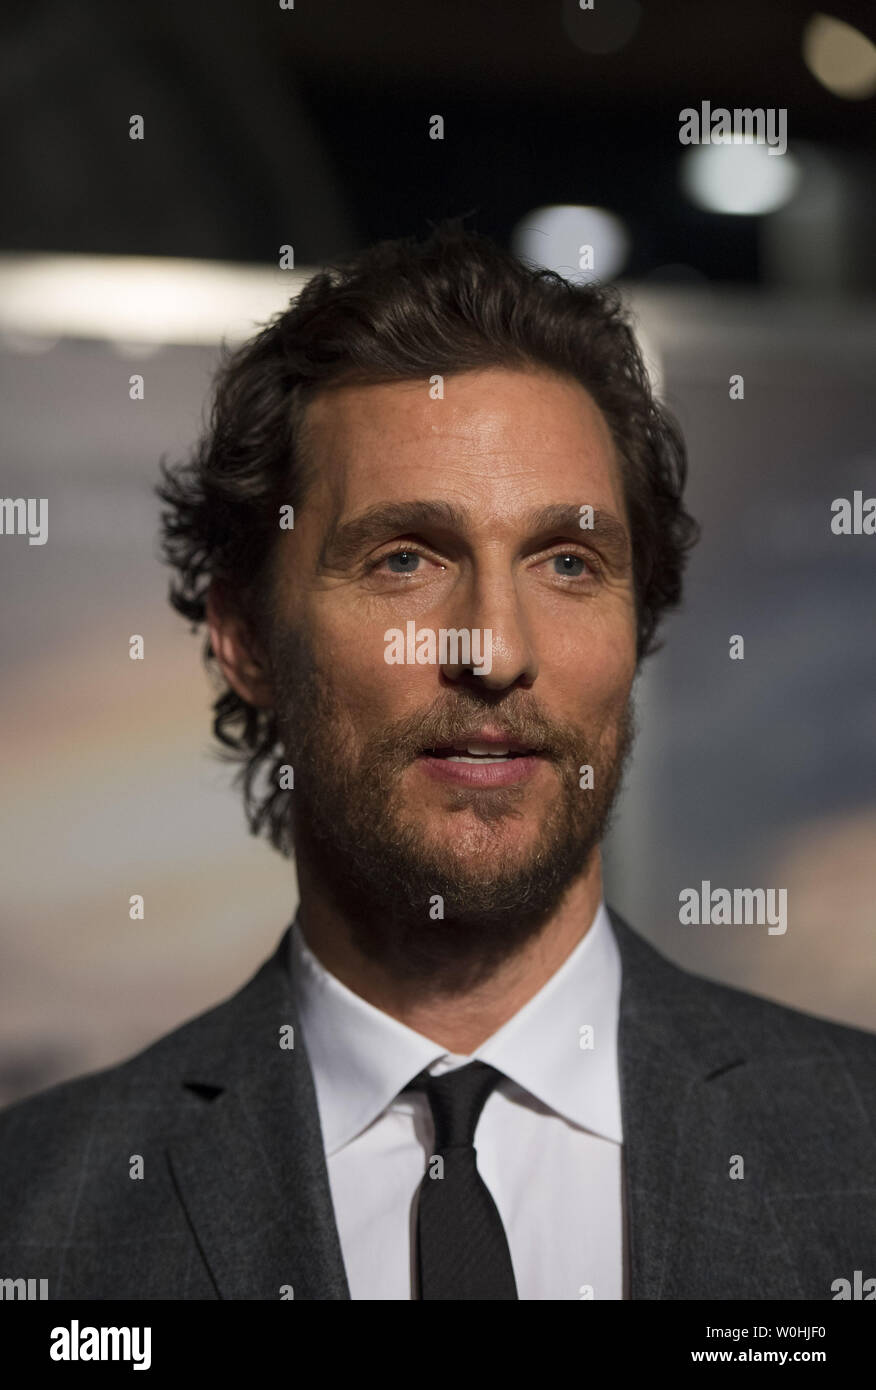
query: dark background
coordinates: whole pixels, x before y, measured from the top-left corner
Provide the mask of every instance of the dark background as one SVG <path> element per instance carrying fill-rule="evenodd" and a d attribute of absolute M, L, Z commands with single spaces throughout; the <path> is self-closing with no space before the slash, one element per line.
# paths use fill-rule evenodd
<path fill-rule="evenodd" d="M 801 35 L 816 8 L 802 0 L 690 0 L 686 3 L 597 0 L 592 13 L 567 0 L 298 0 L 294 9 L 228 0 L 122 6 L 112 2 L 6 4 L 0 99 L 4 189 L 0 234 L 5 249 L 206 257 L 259 262 L 274 261 L 278 230 L 287 229 L 302 263 L 313 264 L 381 238 L 409 234 L 443 215 L 476 210 L 479 229 L 502 240 L 527 209 L 560 201 L 596 204 L 619 212 L 635 234 L 627 274 L 638 278 L 681 260 L 712 280 L 756 283 L 762 279 L 756 220 L 697 211 L 677 188 L 678 112 L 687 105 L 786 107 L 791 143 L 817 142 L 859 174 L 860 216 L 873 204 L 874 103 L 838 99 L 813 77 L 801 58 Z M 874 36 L 873 5 L 837 1 L 828 12 Z M 865 234 L 848 282 L 874 289 L 874 238 Z M 148 116 L 146 141 L 130 142 L 126 118 L 134 111 Z M 425 113 L 445 116 L 445 141 L 424 140 Z M 591 51 L 623 40 L 614 52 Z"/>

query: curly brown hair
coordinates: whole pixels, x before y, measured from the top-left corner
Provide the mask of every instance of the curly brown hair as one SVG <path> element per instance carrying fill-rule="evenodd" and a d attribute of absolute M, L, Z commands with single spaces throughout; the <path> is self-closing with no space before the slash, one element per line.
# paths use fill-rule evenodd
<path fill-rule="evenodd" d="M 188 460 L 171 468 L 161 461 L 161 553 L 177 574 L 169 593 L 171 605 L 197 628 L 206 618 L 206 595 L 212 580 L 221 580 L 258 631 L 262 629 L 280 505 L 299 506 L 309 481 L 303 439 L 306 406 L 320 389 L 353 382 L 371 384 L 453 374 L 484 367 L 551 368 L 583 384 L 604 414 L 618 451 L 632 539 L 638 661 L 659 648 L 653 639 L 663 613 L 680 603 L 683 567 L 700 530 L 682 503 L 687 467 L 685 444 L 676 420 L 656 400 L 621 297 L 615 287 L 569 282 L 554 272 L 530 266 L 454 217 L 438 224 L 422 242 L 412 237 L 382 242 L 316 273 L 292 302 L 249 341 L 223 358 L 215 377 L 209 422 Z M 203 657 L 217 684 L 212 730 L 231 760 L 239 763 L 248 824 L 253 835 L 265 829 L 276 848 L 283 847 L 284 806 L 276 775 L 283 760 L 274 712 L 250 705 L 224 682 L 207 638 Z"/>

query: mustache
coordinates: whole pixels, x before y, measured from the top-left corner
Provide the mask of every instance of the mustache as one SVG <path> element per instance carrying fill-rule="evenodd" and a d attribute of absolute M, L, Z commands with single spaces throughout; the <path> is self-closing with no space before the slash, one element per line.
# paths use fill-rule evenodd
<path fill-rule="evenodd" d="M 442 700 L 426 710 L 413 713 L 393 722 L 371 746 L 373 757 L 380 758 L 391 757 L 399 763 L 408 763 L 426 751 L 471 738 L 486 725 L 509 743 L 523 746 L 545 756 L 560 758 L 578 754 L 582 745 L 582 729 L 549 719 L 531 702 L 501 707 L 457 697 L 450 703 Z"/>

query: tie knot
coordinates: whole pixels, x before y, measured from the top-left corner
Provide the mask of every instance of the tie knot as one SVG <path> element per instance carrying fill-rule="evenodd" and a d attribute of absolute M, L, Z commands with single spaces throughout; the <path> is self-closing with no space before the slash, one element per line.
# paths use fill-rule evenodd
<path fill-rule="evenodd" d="M 435 1151 L 462 1146 L 472 1146 L 477 1123 L 488 1096 L 502 1077 L 501 1073 L 487 1063 L 474 1061 L 438 1076 L 431 1075 L 426 1071 L 420 1073 L 404 1090 L 425 1090 L 431 1107 L 435 1128 Z"/>

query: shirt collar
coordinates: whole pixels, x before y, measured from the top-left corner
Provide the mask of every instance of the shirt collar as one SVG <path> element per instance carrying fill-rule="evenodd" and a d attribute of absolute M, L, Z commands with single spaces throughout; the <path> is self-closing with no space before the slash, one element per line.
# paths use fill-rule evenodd
<path fill-rule="evenodd" d="M 617 1059 L 617 1033 L 621 976 L 620 956 L 605 906 L 601 900 L 590 928 L 563 964 L 530 1001 L 467 1058 L 457 1056 L 356 995 L 323 966 L 304 941 L 297 915 L 291 930 L 289 964 L 303 1038 L 311 1066 L 327 1157 L 332 1155 L 373 1122 L 417 1073 L 439 1062 L 438 1071 L 476 1059 L 486 1061 L 544 1105 L 575 1124 L 617 1143 L 623 1142 Z"/>

